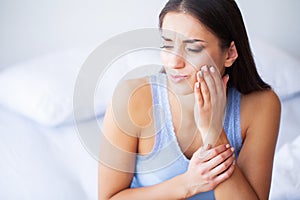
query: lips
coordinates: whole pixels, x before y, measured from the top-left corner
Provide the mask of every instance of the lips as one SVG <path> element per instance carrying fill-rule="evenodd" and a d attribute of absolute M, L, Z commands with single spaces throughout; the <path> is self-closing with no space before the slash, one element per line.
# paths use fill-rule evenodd
<path fill-rule="evenodd" d="M 178 83 L 188 79 L 190 77 L 187 75 L 170 75 L 170 78 L 173 82 Z"/>

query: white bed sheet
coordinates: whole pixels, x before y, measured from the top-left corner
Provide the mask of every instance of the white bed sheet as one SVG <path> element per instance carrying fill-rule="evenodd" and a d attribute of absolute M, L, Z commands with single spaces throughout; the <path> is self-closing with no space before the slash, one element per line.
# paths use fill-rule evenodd
<path fill-rule="evenodd" d="M 89 200 L 97 200 L 97 163 L 85 149 L 81 143 L 76 131 L 75 126 L 71 124 L 67 126 L 52 128 L 43 127 L 17 114 L 0 106 L 0 153 L 1 157 L 0 162 L 0 199 L 13 200 L 25 199 L 26 200 L 38 200 L 43 199 L 48 200 L 64 200 L 68 199 Z"/>
<path fill-rule="evenodd" d="M 292 142 L 295 139 L 300 135 L 300 92 L 299 92 L 287 98 L 281 100 L 281 118 L 280 131 L 277 144 L 277 150 L 279 150 L 284 144 Z"/>
<path fill-rule="evenodd" d="M 272 182 L 270 197 L 271 200 L 300 200 L 300 134 L 300 94 L 299 94 L 290 99 L 282 101 L 282 107 L 281 124 L 277 146 L 274 160 L 274 164 Z"/>

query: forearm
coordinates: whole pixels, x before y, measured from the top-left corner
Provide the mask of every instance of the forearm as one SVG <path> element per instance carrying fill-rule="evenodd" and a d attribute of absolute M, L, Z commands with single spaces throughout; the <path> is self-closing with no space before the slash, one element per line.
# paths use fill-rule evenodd
<path fill-rule="evenodd" d="M 229 144 L 229 141 L 224 130 L 223 128 L 220 134 L 213 134 L 215 133 L 208 134 L 204 136 L 202 135 L 203 144 L 204 146 L 209 144 L 210 145 L 213 147 L 215 147 L 222 144 Z"/>
<path fill-rule="evenodd" d="M 238 165 L 236 165 L 233 173 L 230 178 L 225 181 L 217 186 L 214 191 L 215 197 L 217 200 L 219 199 L 226 200 L 243 199 L 248 200 L 246 199 L 253 200 L 258 199 L 258 198 L 255 192 L 252 187 L 248 182 L 246 178 L 243 174 Z"/>
<path fill-rule="evenodd" d="M 214 191 L 216 199 L 231 199 L 229 200 L 238 199 L 248 199 L 253 200 L 258 199 L 256 194 L 252 187 L 247 180 L 240 169 L 236 163 L 236 165 L 234 171 L 230 178 L 225 181 L 217 186 Z M 224 128 L 217 141 L 215 146 L 222 144 L 228 144 L 229 142 L 226 134 L 224 130 Z"/>
<path fill-rule="evenodd" d="M 152 186 L 137 188 L 129 188 L 121 191 L 112 197 L 109 200 L 130 199 L 154 200 L 153 199 L 159 200 L 163 200 L 167 199 L 171 200 L 184 199 L 188 196 L 187 187 L 185 183 L 186 182 L 184 179 L 184 173 L 164 182 Z"/>
<path fill-rule="evenodd" d="M 223 128 L 221 134 L 217 137 L 215 143 L 214 141 L 215 145 L 213 146 L 217 146 L 223 144 L 229 144 L 229 141 L 226 134 L 224 129 Z"/>

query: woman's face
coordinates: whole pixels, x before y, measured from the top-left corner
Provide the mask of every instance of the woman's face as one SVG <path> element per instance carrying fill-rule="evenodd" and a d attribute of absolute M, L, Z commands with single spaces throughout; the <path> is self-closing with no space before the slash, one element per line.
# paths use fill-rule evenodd
<path fill-rule="evenodd" d="M 226 57 L 226 51 L 222 51 L 219 44 L 219 39 L 214 35 L 201 23 L 195 18 L 189 14 L 170 12 L 165 15 L 162 27 L 162 46 L 161 57 L 169 82 L 170 89 L 172 89 L 175 93 L 184 95 L 185 94 L 189 94 L 193 92 L 193 88 L 196 80 L 196 74 L 203 65 L 211 66 L 215 66 L 223 76 L 225 69 L 224 64 Z"/>

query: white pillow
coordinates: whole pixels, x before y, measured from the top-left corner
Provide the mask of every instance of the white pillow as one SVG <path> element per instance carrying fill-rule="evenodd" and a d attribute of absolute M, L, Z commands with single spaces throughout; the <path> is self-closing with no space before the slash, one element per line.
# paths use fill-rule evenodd
<path fill-rule="evenodd" d="M 44 125 L 51 126 L 55 126 L 71 120 L 73 115 L 73 94 L 74 86 L 80 67 L 92 50 L 91 46 L 78 49 L 70 49 L 65 51 L 47 55 L 11 66 L 8 67 L 0 71 L 0 104 L 8 107 Z"/>
<path fill-rule="evenodd" d="M 83 64 L 95 48 L 85 47 L 84 48 L 70 49 L 60 52 L 47 55 L 11 66 L 0 71 L 0 104 L 9 108 L 41 124 L 48 126 L 55 126 L 71 122 L 74 118 L 73 96 L 77 77 Z M 81 105 L 76 105 L 76 121 L 85 120 L 96 116 L 103 115 L 110 100 L 114 90 L 120 80 L 129 72 L 142 64 L 137 61 L 132 63 L 127 54 L 116 59 L 105 72 L 101 80 L 100 76 L 97 85 L 95 85 L 94 104 L 94 108 L 92 111 L 85 100 L 75 101 Z M 135 57 L 139 57 L 139 51 L 128 54 Z M 148 74 L 148 70 L 142 72 Z M 148 56 L 149 52 L 143 55 Z M 138 75 L 142 75 L 139 70 Z M 90 80 L 87 78 L 86 83 Z"/>
<path fill-rule="evenodd" d="M 276 152 L 274 160 L 274 164 L 272 180 L 270 195 L 270 199 L 300 199 L 299 187 L 300 183 L 300 172 L 299 167 L 300 161 L 300 157 L 299 153 L 300 149 L 300 136 L 297 136 L 292 142 L 288 142 L 285 144 Z"/>
<path fill-rule="evenodd" d="M 251 43 L 252 44 L 254 56 L 258 71 L 263 80 L 270 84 L 282 100 L 286 99 L 300 93 L 300 80 L 299 76 L 300 72 L 300 60 L 290 55 L 285 51 L 265 42 L 258 39 L 254 39 Z"/>

